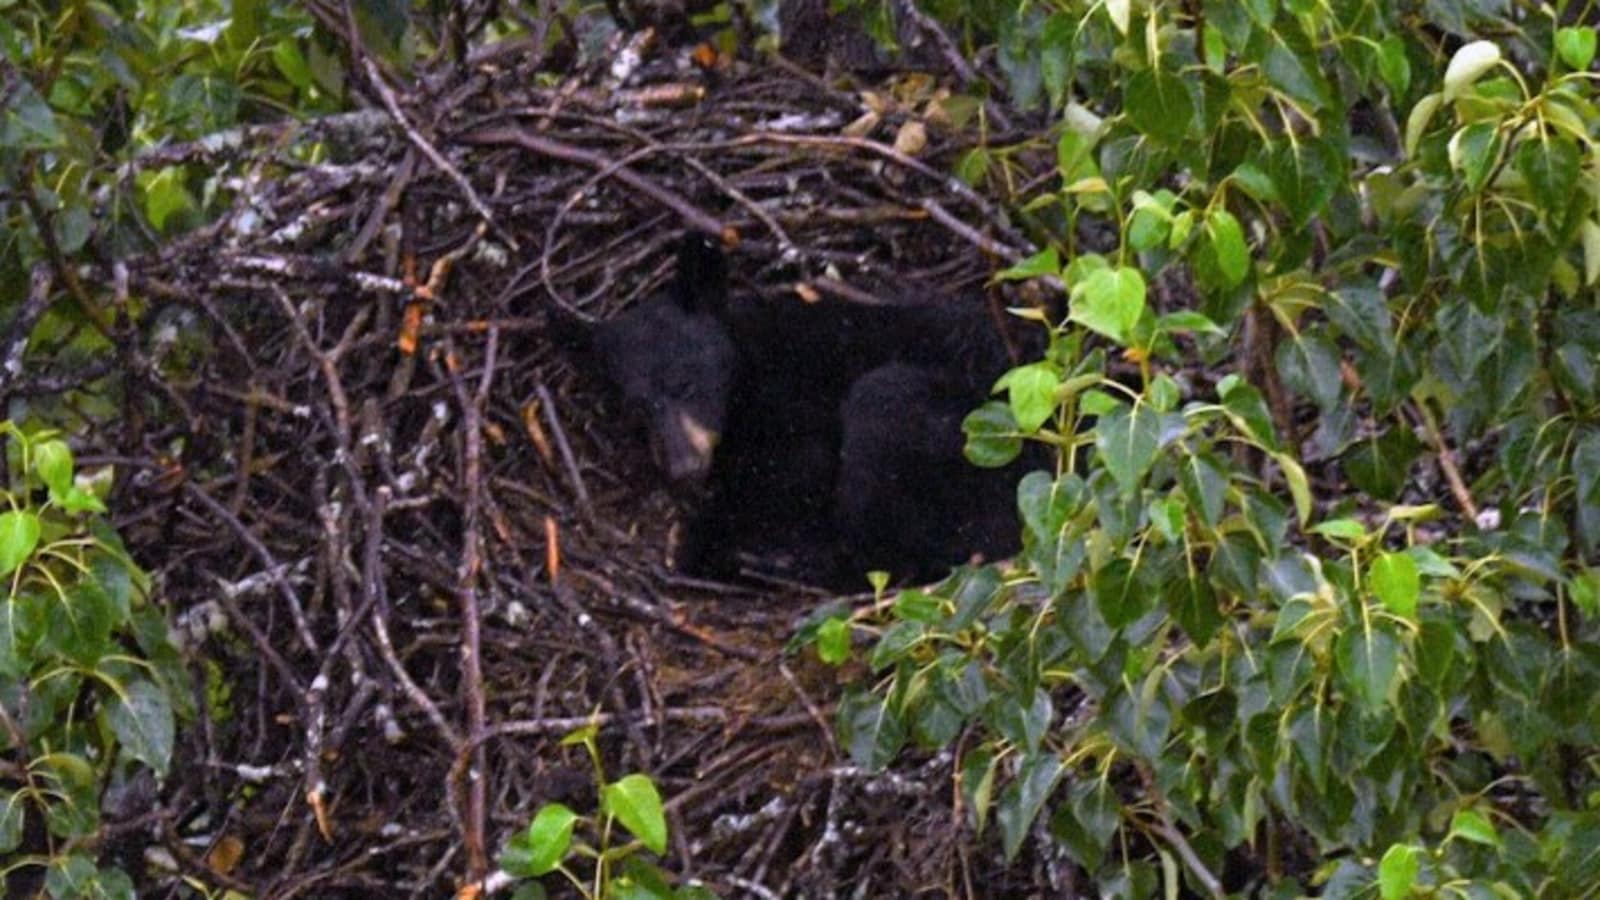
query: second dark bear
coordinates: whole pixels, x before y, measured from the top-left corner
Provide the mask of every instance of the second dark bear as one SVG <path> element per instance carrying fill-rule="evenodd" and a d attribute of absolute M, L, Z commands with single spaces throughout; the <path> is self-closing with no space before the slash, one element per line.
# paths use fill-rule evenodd
<path fill-rule="evenodd" d="M 596 330 L 593 341 L 608 376 L 648 433 L 657 463 L 693 508 L 675 562 L 686 573 L 726 578 L 754 571 L 844 589 L 862 588 L 866 570 L 885 569 L 898 579 L 932 580 L 977 553 L 992 558 L 1014 552 L 1019 542 L 1015 502 L 1016 466 L 998 471 L 977 470 L 962 458 L 962 417 L 985 400 L 994 381 L 1012 363 L 984 308 L 945 296 L 892 305 L 729 296 L 721 250 L 694 235 L 680 243 L 678 271 L 670 288 Z"/>

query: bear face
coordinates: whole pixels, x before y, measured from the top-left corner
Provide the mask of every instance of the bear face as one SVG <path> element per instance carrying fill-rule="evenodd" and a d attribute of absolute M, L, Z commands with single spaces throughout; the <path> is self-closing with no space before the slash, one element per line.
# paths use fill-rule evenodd
<path fill-rule="evenodd" d="M 736 350 L 719 317 L 725 304 L 725 280 L 721 273 L 721 258 L 700 239 L 695 237 L 681 243 L 678 272 L 671 287 L 622 316 L 597 326 L 592 344 L 609 379 L 622 396 L 625 415 L 645 427 L 656 463 L 672 483 L 693 485 L 702 482 L 711 471 L 715 451 L 724 430 L 737 366 Z"/>

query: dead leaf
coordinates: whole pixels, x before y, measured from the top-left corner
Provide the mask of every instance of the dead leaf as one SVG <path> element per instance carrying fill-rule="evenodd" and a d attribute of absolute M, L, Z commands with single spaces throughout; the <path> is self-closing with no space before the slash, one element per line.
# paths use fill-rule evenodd
<path fill-rule="evenodd" d="M 879 113 L 869 111 L 845 126 L 842 130 L 842 134 L 849 137 L 858 138 L 864 137 L 876 128 L 882 119 Z"/>
<path fill-rule="evenodd" d="M 926 147 L 928 140 L 926 129 L 922 122 L 917 120 L 906 121 L 900 128 L 894 142 L 894 150 L 908 156 L 916 156 Z"/>
<path fill-rule="evenodd" d="M 242 858 L 244 847 L 242 840 L 232 835 L 226 835 L 219 839 L 206 855 L 205 862 L 208 868 L 221 875 L 228 875 L 237 867 Z"/>

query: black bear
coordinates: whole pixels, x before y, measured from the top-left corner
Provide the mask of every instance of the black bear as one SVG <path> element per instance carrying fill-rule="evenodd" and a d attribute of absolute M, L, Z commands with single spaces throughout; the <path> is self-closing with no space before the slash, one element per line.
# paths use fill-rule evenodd
<path fill-rule="evenodd" d="M 1019 465 L 1000 471 L 977 470 L 962 458 L 962 418 L 985 399 L 994 381 L 1012 362 L 985 309 L 941 297 L 914 303 L 875 305 L 826 299 L 807 304 L 791 297 L 729 297 L 721 249 L 696 235 L 679 243 L 677 273 L 668 289 L 594 330 L 592 345 L 626 406 L 647 429 L 657 463 L 675 487 L 693 494 L 691 516 L 673 561 L 682 572 L 712 577 L 777 576 L 838 588 L 861 587 L 865 571 L 884 568 L 898 578 L 933 579 L 977 553 L 993 558 L 1015 550 L 1019 541 L 1014 497 Z"/>

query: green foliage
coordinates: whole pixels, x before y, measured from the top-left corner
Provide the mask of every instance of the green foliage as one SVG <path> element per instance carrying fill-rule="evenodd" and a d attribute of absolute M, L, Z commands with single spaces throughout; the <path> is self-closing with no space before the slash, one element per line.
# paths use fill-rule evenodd
<path fill-rule="evenodd" d="M 505 873 L 520 879 L 536 879 L 553 872 L 561 873 L 582 896 L 590 898 L 658 898 L 662 900 L 700 900 L 716 896 L 701 885 L 674 887 L 663 871 L 641 858 L 641 849 L 660 856 L 666 852 L 668 835 L 664 804 L 652 779 L 636 772 L 615 781 L 606 781 L 597 746 L 598 729 L 590 725 L 563 738 L 563 746 L 583 746 L 590 758 L 599 792 L 599 816 L 593 819 L 581 816 L 562 803 L 545 804 L 536 812 L 528 827 L 512 835 L 498 860 Z M 520 885 L 516 897 L 541 897 L 547 895 L 540 882 L 528 881 Z M 623 844 L 613 837 L 613 827 L 619 825 L 635 838 Z M 593 870 L 587 883 L 573 864 L 586 859 Z M 589 840 L 578 840 L 578 826 L 583 826 Z"/>
<path fill-rule="evenodd" d="M 132 884 L 122 871 L 99 867 L 85 845 L 98 832 L 101 792 L 130 778 L 142 767 L 164 776 L 172 759 L 177 718 L 190 715 L 186 677 L 159 611 L 147 602 L 148 578 L 129 557 L 104 517 L 100 498 L 79 484 L 68 444 L 48 432 L 25 432 L 8 421 L 0 424 L 0 435 L 6 436 L 7 484 L 0 521 L 0 571 L 7 589 L 0 601 L 0 748 L 7 759 L 21 762 L 19 780 L 0 783 L 0 875 L 31 865 L 46 868 L 46 892 L 53 897 L 132 896 Z M 45 845 L 22 847 L 27 818 L 43 821 Z"/>
<path fill-rule="evenodd" d="M 1169 3 L 951 3 L 936 11 L 974 41 L 993 40 L 1016 101 L 1062 110 L 1059 179 L 1038 195 L 1012 198 L 1045 249 L 999 277 L 1059 279 L 1067 291 L 1067 320 L 1050 324 L 1046 356 L 1010 372 L 965 424 L 971 462 L 1003 466 L 1031 439 L 1060 450 L 1055 471 L 1031 473 L 1017 488 L 1024 549 L 1011 566 L 970 568 L 854 624 L 878 635 L 867 659 L 877 681 L 840 702 L 839 736 L 858 765 L 881 768 L 905 748 L 959 748 L 958 780 L 973 828 L 998 824 L 1001 850 L 1015 857 L 1040 823 L 1108 894 L 1210 893 L 1230 851 L 1253 855 L 1261 871 L 1296 875 L 1277 894 L 1574 896 L 1600 883 L 1600 705 L 1600 573 L 1600 136 L 1592 26 L 1558 27 L 1552 11 L 1447 1 L 1406 8 L 1344 3 Z M 1486 528 L 1417 492 L 1412 466 L 1465 446 L 1480 453 L 1451 499 L 1470 498 L 1501 524 Z M 1179 377 L 1197 355 L 1214 362 L 1239 349 L 1250 324 L 1269 326 L 1267 361 L 1185 394 Z M 1106 218 L 1119 238 L 1114 254 L 1077 253 L 1077 219 Z M 1317 416 L 1304 433 L 1285 434 L 1267 399 L 1269 385 Z M 1194 287 L 1191 303 L 1157 302 L 1147 287 L 1173 277 Z M 1003 160 L 1016 149 L 981 146 L 967 155 Z M 829 659 L 848 643 L 833 634 Z"/>
<path fill-rule="evenodd" d="M 343 107 L 344 78 L 329 41 L 313 28 L 308 14 L 299 7 L 239 0 L 176 4 L 142 0 L 62 4 L 23 0 L 6 4 L 0 23 L 0 155 L 0 322 L 22 307 L 34 267 L 44 265 L 55 278 L 44 314 L 33 318 L 23 374 L 93 370 L 95 358 L 109 352 L 116 316 L 142 316 L 148 309 L 143 297 L 115 307 L 109 284 L 80 274 L 84 263 L 99 264 L 151 249 L 172 236 L 213 220 L 233 208 L 244 180 L 232 178 L 232 157 L 246 142 L 242 128 L 295 115 L 323 113 Z M 9 414 L 42 417 L 76 427 L 69 417 L 84 413 L 71 405 L 22 407 L 15 399 Z M 84 386 L 102 395 L 114 387 L 101 378 Z"/>

